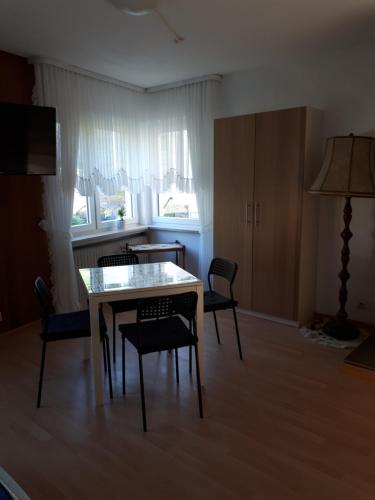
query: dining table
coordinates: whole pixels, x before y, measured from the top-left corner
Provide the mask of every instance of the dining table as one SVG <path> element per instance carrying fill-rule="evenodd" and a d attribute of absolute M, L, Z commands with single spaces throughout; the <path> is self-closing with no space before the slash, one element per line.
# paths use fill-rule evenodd
<path fill-rule="evenodd" d="M 88 295 L 90 315 L 91 339 L 91 361 L 93 373 L 93 386 L 96 406 L 104 404 L 103 379 L 103 371 L 102 366 L 99 323 L 99 311 L 102 304 L 114 301 L 119 301 L 166 295 L 170 295 L 196 291 L 198 297 L 196 319 L 196 331 L 198 339 L 198 353 L 201 371 L 201 380 L 202 386 L 204 379 L 204 303 L 203 281 L 171 262 L 151 263 L 109 267 L 98 267 L 78 269 Z"/>

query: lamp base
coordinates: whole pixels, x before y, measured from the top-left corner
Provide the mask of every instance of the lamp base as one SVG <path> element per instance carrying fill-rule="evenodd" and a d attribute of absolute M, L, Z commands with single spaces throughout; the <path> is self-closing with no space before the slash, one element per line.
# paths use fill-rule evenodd
<path fill-rule="evenodd" d="M 333 337 L 339 340 L 352 340 L 357 338 L 360 334 L 359 330 L 355 325 L 348 321 L 340 321 L 335 318 L 330 320 L 326 323 L 322 329 L 323 332 L 329 336 Z"/>

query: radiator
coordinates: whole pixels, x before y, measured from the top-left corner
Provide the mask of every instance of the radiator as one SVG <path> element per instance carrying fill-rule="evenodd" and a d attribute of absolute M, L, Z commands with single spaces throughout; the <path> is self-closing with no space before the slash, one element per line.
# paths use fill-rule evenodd
<path fill-rule="evenodd" d="M 83 268 L 96 267 L 97 265 L 98 258 L 105 255 L 120 253 L 125 249 L 127 243 L 131 245 L 147 243 L 147 239 L 145 235 L 135 236 L 108 242 L 102 242 L 84 247 L 75 248 L 73 253 L 77 275 L 77 279 L 80 304 L 82 308 L 87 308 L 87 293 L 83 284 L 81 277 L 79 276 L 78 269 Z M 147 255 L 140 255 L 139 258 L 140 263 L 145 262 L 147 258 Z"/>

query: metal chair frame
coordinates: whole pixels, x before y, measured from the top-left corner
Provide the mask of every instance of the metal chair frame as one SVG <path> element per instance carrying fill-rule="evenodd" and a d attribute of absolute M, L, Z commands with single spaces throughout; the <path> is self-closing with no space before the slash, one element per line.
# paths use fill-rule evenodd
<path fill-rule="evenodd" d="M 197 347 L 198 338 L 196 332 L 196 323 L 195 319 L 197 300 L 197 294 L 193 291 L 188 293 L 173 295 L 147 298 L 140 300 L 137 310 L 137 322 L 136 322 L 138 341 L 138 347 L 134 346 L 138 353 L 142 412 L 143 431 L 147 432 L 147 425 L 144 382 L 143 367 L 143 363 L 142 359 L 143 355 L 153 352 L 159 352 L 174 349 L 175 353 L 176 379 L 178 385 L 179 381 L 178 348 L 183 346 L 176 347 L 170 346 L 166 347 L 161 345 L 159 349 L 142 353 L 142 326 L 145 322 L 152 321 L 161 321 L 166 318 L 170 318 L 174 316 L 183 316 L 188 322 L 189 326 L 188 330 L 192 334 L 195 353 L 197 386 L 198 392 L 199 414 L 203 419 L 203 409 L 199 362 Z M 122 372 L 123 394 L 125 394 L 125 343 L 127 328 L 134 325 L 124 325 L 119 326 L 122 330 Z M 186 344 L 191 348 L 193 344 Z"/>
<path fill-rule="evenodd" d="M 34 279 L 34 289 L 42 310 L 42 321 L 43 329 L 41 336 L 43 343 L 39 379 L 37 401 L 37 408 L 40 408 L 41 404 L 42 391 L 45 363 L 47 343 L 62 340 L 69 340 L 69 338 L 54 339 L 48 340 L 44 334 L 48 334 L 48 321 L 55 313 L 49 291 L 43 279 L 39 276 Z M 110 358 L 109 339 L 107 333 L 101 332 L 101 340 L 103 343 L 103 353 L 105 372 L 108 372 L 110 398 L 113 399 L 112 376 L 111 371 Z M 82 338 L 89 337 L 91 334 L 90 330 L 82 330 L 82 335 L 76 335 L 70 338 Z M 65 313 L 67 318 L 72 313 Z"/>
<path fill-rule="evenodd" d="M 128 251 L 120 254 L 106 255 L 100 257 L 97 262 L 98 267 L 108 267 L 115 266 L 130 265 L 139 264 L 138 255 L 131 251 Z M 113 363 L 116 364 L 116 314 L 112 307 L 112 345 L 113 343 L 112 351 Z M 135 310 L 135 308 L 129 309 L 124 308 L 124 311 Z M 125 303 L 128 301 L 120 301 Z"/>

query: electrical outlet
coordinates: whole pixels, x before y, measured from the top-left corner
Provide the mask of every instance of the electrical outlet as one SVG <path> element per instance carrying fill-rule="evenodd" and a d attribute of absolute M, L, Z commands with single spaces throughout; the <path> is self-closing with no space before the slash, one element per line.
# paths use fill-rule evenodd
<path fill-rule="evenodd" d="M 368 304 L 365 302 L 362 301 L 358 302 L 358 306 L 357 304 L 358 309 L 362 309 L 363 310 L 368 308 Z"/>

